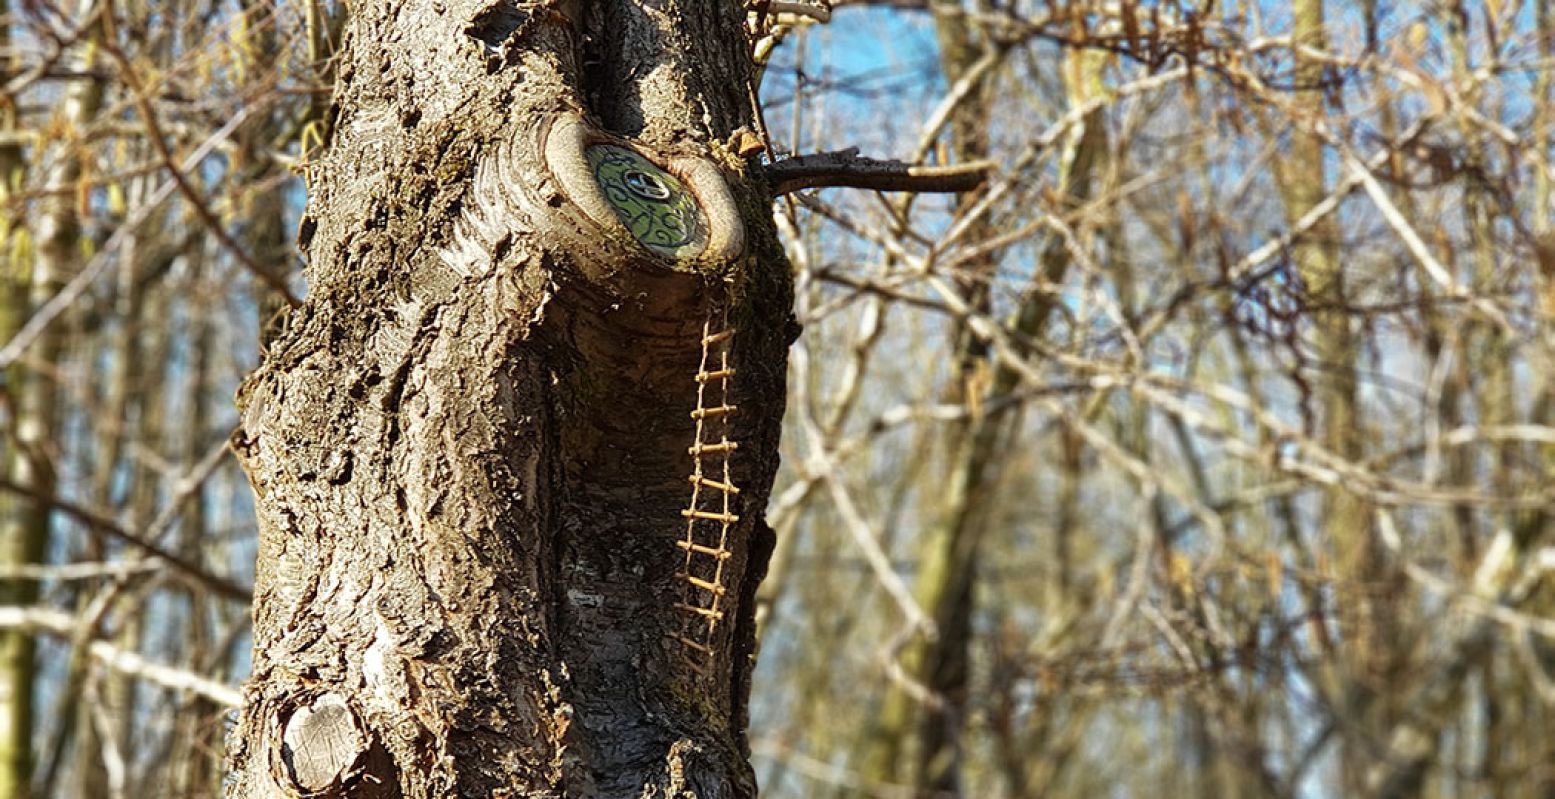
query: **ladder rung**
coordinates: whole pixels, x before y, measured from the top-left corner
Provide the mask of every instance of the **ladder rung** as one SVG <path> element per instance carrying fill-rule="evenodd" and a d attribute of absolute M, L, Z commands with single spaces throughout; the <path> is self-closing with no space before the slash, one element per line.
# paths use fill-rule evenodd
<path fill-rule="evenodd" d="M 730 405 L 722 405 L 717 407 L 707 408 L 699 408 L 691 412 L 691 418 L 696 419 L 700 419 L 716 417 L 726 415 L 734 412 L 738 406 Z"/>
<path fill-rule="evenodd" d="M 731 452 L 737 449 L 737 442 L 725 440 L 712 444 L 697 444 L 688 448 L 688 452 L 693 456 L 708 453 Z"/>
<path fill-rule="evenodd" d="M 711 655 L 714 651 L 708 646 L 681 635 L 676 635 L 677 639 L 683 644 L 691 648 L 705 653 Z"/>
<path fill-rule="evenodd" d="M 728 328 L 719 332 L 704 336 L 702 343 L 707 345 L 720 343 L 733 337 L 734 333 L 734 328 Z"/>
<path fill-rule="evenodd" d="M 721 611 L 711 608 L 704 608 L 679 602 L 674 605 L 680 609 L 688 611 L 716 620 L 721 620 L 724 615 Z"/>
<path fill-rule="evenodd" d="M 732 368 L 727 368 L 709 372 L 700 372 L 695 376 L 698 382 L 705 383 L 724 379 L 733 376 L 736 370 Z"/>
<path fill-rule="evenodd" d="M 692 509 L 681 510 L 683 517 L 693 519 L 703 519 L 723 522 L 734 523 L 739 522 L 739 516 L 731 513 L 707 511 Z"/>
<path fill-rule="evenodd" d="M 684 540 L 681 540 L 676 543 L 681 548 L 696 553 L 716 557 L 721 560 L 731 557 L 733 553 L 731 551 L 707 546 Z"/>
<path fill-rule="evenodd" d="M 740 489 L 731 483 L 717 481 L 698 475 L 693 475 L 688 478 L 692 483 L 726 493 L 732 494 L 736 494 L 740 493 Z"/>
<path fill-rule="evenodd" d="M 712 592 L 716 595 L 721 596 L 726 593 L 726 589 L 718 584 L 704 580 L 689 574 L 681 573 L 678 576 L 696 587 Z"/>

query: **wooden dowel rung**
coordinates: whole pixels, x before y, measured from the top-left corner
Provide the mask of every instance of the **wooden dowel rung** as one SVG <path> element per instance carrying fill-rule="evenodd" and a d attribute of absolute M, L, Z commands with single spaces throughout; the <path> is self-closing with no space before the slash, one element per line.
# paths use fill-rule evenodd
<path fill-rule="evenodd" d="M 717 481 L 698 475 L 693 475 L 688 479 L 694 484 L 730 494 L 736 494 L 740 493 L 740 489 L 731 483 Z"/>
<path fill-rule="evenodd" d="M 724 379 L 735 375 L 735 369 L 731 368 L 726 368 L 710 372 L 699 372 L 696 376 L 697 381 L 703 383 L 711 382 Z"/>
<path fill-rule="evenodd" d="M 714 651 L 708 646 L 683 636 L 676 636 L 679 641 L 686 646 L 709 655 Z"/>
<path fill-rule="evenodd" d="M 676 543 L 681 548 L 696 553 L 711 556 L 723 560 L 731 557 L 733 553 L 731 551 L 694 543 L 689 541 L 681 540 Z"/>
<path fill-rule="evenodd" d="M 731 452 L 737 449 L 737 442 L 725 440 L 712 444 L 697 444 L 688 448 L 688 452 L 693 456 L 708 453 Z"/>
<path fill-rule="evenodd" d="M 678 575 L 694 586 L 711 592 L 721 597 L 726 592 L 725 588 L 715 583 L 698 578 L 693 575 L 683 573 Z"/>
<path fill-rule="evenodd" d="M 734 405 L 722 405 L 717 407 L 707 408 L 699 408 L 691 412 L 692 419 L 702 419 L 716 417 L 726 415 L 734 412 L 738 407 Z"/>
<path fill-rule="evenodd" d="M 680 609 L 692 612 L 702 616 L 710 618 L 714 620 L 721 620 L 724 615 L 721 611 L 711 608 L 705 608 L 678 602 L 674 605 Z"/>
<path fill-rule="evenodd" d="M 685 518 L 703 519 L 731 523 L 735 523 L 739 521 L 739 516 L 731 513 L 706 511 L 690 509 L 680 511 Z"/>
<path fill-rule="evenodd" d="M 718 332 L 707 335 L 702 339 L 702 343 L 706 345 L 721 343 L 732 338 L 735 332 L 733 328 L 728 328 Z"/>

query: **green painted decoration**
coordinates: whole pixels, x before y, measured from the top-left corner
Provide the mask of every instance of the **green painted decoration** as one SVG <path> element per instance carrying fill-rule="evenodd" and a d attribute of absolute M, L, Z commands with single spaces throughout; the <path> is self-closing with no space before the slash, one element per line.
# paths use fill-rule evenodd
<path fill-rule="evenodd" d="M 705 223 L 699 206 L 680 180 L 634 151 L 615 145 L 599 144 L 586 148 L 586 156 L 596 181 L 605 197 L 623 223 L 640 242 L 656 252 L 673 257 L 692 255 L 705 243 Z"/>

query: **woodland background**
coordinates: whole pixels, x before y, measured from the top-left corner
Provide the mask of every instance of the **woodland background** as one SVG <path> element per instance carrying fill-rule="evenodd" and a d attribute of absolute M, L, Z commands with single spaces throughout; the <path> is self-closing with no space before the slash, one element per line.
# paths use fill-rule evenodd
<path fill-rule="evenodd" d="M 949 198 L 825 190 L 785 197 L 775 208 L 799 285 L 783 471 L 769 516 L 781 542 L 761 597 L 762 651 L 752 708 L 753 756 L 766 796 L 1545 796 L 1555 788 L 1555 236 L 1551 203 L 1555 13 L 1549 2 L 895 0 L 815 6 L 795 6 L 752 31 L 772 155 L 843 149 L 933 163 L 992 160 L 993 176 L 979 191 Z M 219 792 L 224 744 L 248 661 L 248 605 L 255 537 L 249 488 L 226 448 L 236 382 L 257 363 L 287 290 L 303 294 L 294 236 L 311 158 L 327 137 L 331 60 L 344 5 L 252 0 L 0 0 L 0 797 L 205 797 Z"/>

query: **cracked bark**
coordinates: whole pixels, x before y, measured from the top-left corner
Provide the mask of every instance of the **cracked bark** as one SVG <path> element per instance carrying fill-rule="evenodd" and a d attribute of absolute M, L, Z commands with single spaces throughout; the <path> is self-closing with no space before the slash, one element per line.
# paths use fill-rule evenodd
<path fill-rule="evenodd" d="M 232 796 L 444 797 L 449 796 L 753 797 L 743 726 L 753 651 L 749 601 L 771 545 L 761 515 L 776 466 L 790 296 L 787 266 L 770 230 L 770 194 L 753 167 L 720 146 L 752 119 L 740 4 L 659 0 L 534 4 L 472 0 L 416 0 L 355 6 L 341 54 L 331 147 L 313 172 L 300 239 L 308 258 L 309 295 L 241 391 L 242 426 L 234 441 L 255 489 L 261 531 L 256 585 L 254 665 L 233 755 Z M 679 643 L 680 551 L 702 323 L 724 306 L 735 329 L 735 482 L 742 490 L 726 573 L 728 619 L 717 627 L 707 674 L 691 671 Z M 580 184 L 580 145 L 605 141 L 631 146 L 684 179 L 708 217 L 709 243 L 699 255 L 672 260 L 638 243 Z"/>

